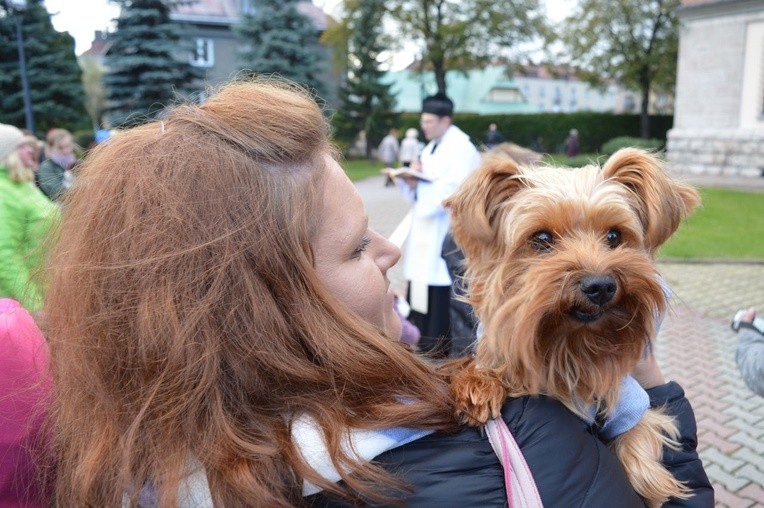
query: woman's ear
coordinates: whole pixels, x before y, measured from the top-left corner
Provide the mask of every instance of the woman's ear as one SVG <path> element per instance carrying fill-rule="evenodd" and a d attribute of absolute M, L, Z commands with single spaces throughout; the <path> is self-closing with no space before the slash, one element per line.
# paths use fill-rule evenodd
<path fill-rule="evenodd" d="M 603 179 L 624 185 L 632 192 L 643 228 L 646 248 L 653 254 L 676 231 L 679 225 L 700 203 L 700 197 L 696 190 L 690 185 L 670 179 L 663 168 L 662 162 L 654 155 L 641 149 L 631 148 L 624 148 L 613 154 L 603 167 Z"/>
<path fill-rule="evenodd" d="M 505 156 L 494 156 L 485 159 L 483 163 L 457 190 L 454 194 L 444 201 L 444 206 L 450 210 L 451 216 L 453 237 L 468 257 L 475 250 L 469 247 L 474 244 L 494 241 L 497 234 L 497 216 L 500 210 L 500 205 L 508 200 L 521 186 L 521 181 L 516 178 L 520 171 L 514 160 Z"/>

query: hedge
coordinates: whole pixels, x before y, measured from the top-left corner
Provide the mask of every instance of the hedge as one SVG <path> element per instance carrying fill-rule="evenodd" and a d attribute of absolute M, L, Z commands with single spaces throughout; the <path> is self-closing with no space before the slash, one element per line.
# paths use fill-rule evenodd
<path fill-rule="evenodd" d="M 652 151 L 662 150 L 665 146 L 665 141 L 658 139 L 646 139 L 624 136 L 611 139 L 600 148 L 600 153 L 610 156 L 621 148 L 630 147 L 637 147 Z"/>
<path fill-rule="evenodd" d="M 619 114 L 588 112 L 577 113 L 553 113 L 498 115 L 454 114 L 454 123 L 469 135 L 474 143 L 479 146 L 483 141 L 484 134 L 489 124 L 493 122 L 508 141 L 543 152 L 556 153 L 562 152 L 565 139 L 571 129 L 575 128 L 579 131 L 580 152 L 597 153 L 603 144 L 612 139 L 619 136 L 640 137 L 640 114 Z M 673 127 L 673 115 L 650 115 L 650 138 L 660 139 L 665 143 L 667 131 Z M 412 113 L 402 113 L 399 120 L 401 133 L 411 127 L 419 128 L 419 115 Z"/>

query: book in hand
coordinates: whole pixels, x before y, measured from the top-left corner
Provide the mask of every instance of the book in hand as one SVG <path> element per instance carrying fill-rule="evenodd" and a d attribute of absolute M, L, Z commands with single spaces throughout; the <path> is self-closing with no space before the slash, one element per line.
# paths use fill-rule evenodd
<path fill-rule="evenodd" d="M 397 177 L 410 177 L 427 182 L 432 182 L 433 179 L 419 171 L 413 170 L 407 167 L 397 168 L 398 169 L 388 167 L 381 170 L 381 173 L 388 176 L 389 178 L 393 179 Z"/>

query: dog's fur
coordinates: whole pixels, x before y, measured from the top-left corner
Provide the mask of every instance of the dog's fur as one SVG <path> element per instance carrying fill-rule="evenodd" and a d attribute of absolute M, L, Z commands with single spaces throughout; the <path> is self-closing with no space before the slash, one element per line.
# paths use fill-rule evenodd
<path fill-rule="evenodd" d="M 541 394 L 553 396 L 584 417 L 582 406 L 593 404 L 605 415 L 618 399 L 621 379 L 629 373 L 654 337 L 657 317 L 666 311 L 666 300 L 654 263 L 655 252 L 676 230 L 681 222 L 701 201 L 694 188 L 668 178 L 656 156 L 637 149 L 623 149 L 612 156 L 602 168 L 592 165 L 578 169 L 519 167 L 512 159 L 497 157 L 488 160 L 444 203 L 451 210 L 453 236 L 466 255 L 468 299 L 484 327 L 484 334 L 477 348 L 475 362 L 452 380 L 461 421 L 477 426 L 498 415 L 506 397 Z M 671 419 L 657 410 L 649 410 L 637 425 L 611 443 L 636 491 L 652 506 L 658 506 L 669 497 L 688 497 L 688 490 L 661 465 L 662 446 L 675 446 L 676 428 Z"/>

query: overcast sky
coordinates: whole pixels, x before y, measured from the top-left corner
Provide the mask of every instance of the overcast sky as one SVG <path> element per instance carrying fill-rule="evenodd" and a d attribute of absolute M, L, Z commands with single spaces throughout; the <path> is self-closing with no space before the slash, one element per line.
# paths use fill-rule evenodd
<path fill-rule="evenodd" d="M 45 0 L 46 7 L 53 16 L 52 21 L 55 28 L 60 31 L 67 31 L 74 37 L 76 44 L 75 50 L 76 54 L 80 54 L 89 48 L 96 30 L 105 30 L 113 28 L 113 19 L 119 14 L 119 8 L 105 0 Z M 542 0 L 548 6 L 548 15 L 552 21 L 558 21 L 568 14 L 575 3 L 575 0 Z M 326 12 L 331 14 L 341 0 L 314 0 L 314 3 Z"/>

